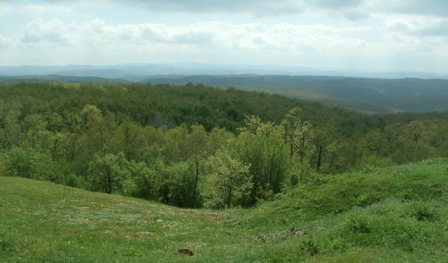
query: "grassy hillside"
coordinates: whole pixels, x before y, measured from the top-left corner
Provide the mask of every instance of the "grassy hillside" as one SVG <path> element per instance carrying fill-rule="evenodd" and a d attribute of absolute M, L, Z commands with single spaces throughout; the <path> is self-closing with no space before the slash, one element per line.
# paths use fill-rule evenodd
<path fill-rule="evenodd" d="M 333 176 L 311 178 L 305 183 L 272 201 L 250 210 L 237 209 L 224 211 L 188 210 L 165 206 L 146 201 L 84 191 L 44 182 L 12 177 L 0 177 L 0 261 L 7 262 L 196 262 L 428 262 L 442 262 L 448 258 L 448 160 L 440 159 L 414 164 Z M 175 253 L 181 248 L 191 250 L 195 255 L 189 256 Z"/>

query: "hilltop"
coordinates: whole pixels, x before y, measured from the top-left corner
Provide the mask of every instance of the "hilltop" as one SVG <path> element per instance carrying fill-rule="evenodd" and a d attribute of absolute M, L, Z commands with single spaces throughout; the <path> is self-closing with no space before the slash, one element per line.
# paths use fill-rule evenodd
<path fill-rule="evenodd" d="M 447 219 L 448 163 L 446 159 L 435 159 L 418 163 L 330 176 L 317 176 L 308 178 L 296 187 L 276 196 L 276 200 L 264 203 L 252 209 L 232 209 L 220 211 L 183 209 L 158 204 L 153 202 L 119 196 L 95 193 L 41 181 L 12 177 L 0 176 L 0 253 L 4 262 L 85 262 L 90 261 L 147 262 L 299 262 L 392 262 L 409 261 L 440 262 L 447 258 Z M 182 255 L 177 252 L 181 247 L 194 252 L 193 256 Z"/>

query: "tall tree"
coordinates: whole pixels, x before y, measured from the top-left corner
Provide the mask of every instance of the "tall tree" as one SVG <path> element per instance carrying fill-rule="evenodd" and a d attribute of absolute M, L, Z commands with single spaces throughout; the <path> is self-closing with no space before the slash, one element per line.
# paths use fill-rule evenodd
<path fill-rule="evenodd" d="M 225 151 L 219 150 L 215 155 L 209 158 L 209 162 L 212 172 L 207 179 L 207 188 L 209 203 L 214 204 L 220 202 L 224 202 L 229 209 L 233 205 L 243 205 L 241 198 L 248 195 L 253 185 L 252 178 L 249 172 L 249 165 L 246 165 L 231 157 L 231 155 Z"/>
<path fill-rule="evenodd" d="M 252 206 L 256 204 L 258 199 L 264 199 L 272 197 L 272 195 L 281 191 L 281 187 L 285 180 L 289 165 L 288 156 L 288 149 L 284 143 L 284 140 L 278 127 L 270 122 L 264 123 L 258 117 L 252 116 L 246 117 L 246 123 L 245 127 L 241 129 L 239 135 L 232 146 L 234 147 L 238 160 L 249 165 L 253 184 L 250 197 L 245 202 L 245 206 Z"/>
<path fill-rule="evenodd" d="M 282 119 L 281 125 L 283 129 L 283 132 L 284 142 L 288 145 L 289 149 L 289 155 L 292 160 L 295 150 L 297 142 L 297 131 L 299 127 L 300 125 L 301 127 L 300 114 L 301 111 L 299 107 L 295 107 L 288 112 L 283 120 Z"/>
<path fill-rule="evenodd" d="M 198 200 L 198 193 L 199 183 L 201 172 L 201 164 L 206 156 L 207 152 L 207 133 L 202 125 L 192 125 L 190 134 L 187 137 L 186 143 L 185 148 L 186 146 L 186 152 L 190 160 L 193 164 L 194 170 L 194 181 L 193 196 L 194 200 Z M 196 202 L 195 205 L 196 208 Z"/>
<path fill-rule="evenodd" d="M 93 160 L 89 162 L 89 170 L 90 176 L 91 186 L 93 190 L 101 191 L 109 194 L 115 191 L 119 191 L 123 190 L 123 183 L 129 178 L 130 172 L 130 166 L 122 153 L 116 154 L 118 155 L 108 153 L 103 155 L 96 155 Z"/>

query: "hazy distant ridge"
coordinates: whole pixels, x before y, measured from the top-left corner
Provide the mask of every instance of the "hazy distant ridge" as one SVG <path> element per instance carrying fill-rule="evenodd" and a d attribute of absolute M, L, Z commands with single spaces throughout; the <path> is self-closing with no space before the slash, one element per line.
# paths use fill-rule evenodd
<path fill-rule="evenodd" d="M 398 76 L 410 76 L 412 73 L 390 73 L 391 78 L 386 78 L 387 74 L 376 74 L 382 78 L 366 77 L 342 77 L 344 73 L 338 72 L 317 71 L 309 68 L 291 68 L 275 69 L 264 66 L 236 66 L 232 69 L 228 66 L 218 66 L 198 64 L 156 65 L 144 65 L 135 64 L 131 65 L 99 66 L 84 66 L 80 65 L 66 66 L 32 66 L 0 67 L 0 82 L 7 83 L 19 82 L 24 80 L 29 81 L 102 82 L 140 82 L 156 84 L 163 84 L 184 85 L 188 83 L 199 84 L 224 88 L 231 87 L 275 93 L 290 97 L 319 102 L 330 106 L 348 108 L 369 112 L 388 113 L 406 111 L 415 112 L 448 111 L 448 79 L 440 78 L 431 78 L 437 76 L 420 73 L 414 75 L 421 78 L 403 78 Z"/>

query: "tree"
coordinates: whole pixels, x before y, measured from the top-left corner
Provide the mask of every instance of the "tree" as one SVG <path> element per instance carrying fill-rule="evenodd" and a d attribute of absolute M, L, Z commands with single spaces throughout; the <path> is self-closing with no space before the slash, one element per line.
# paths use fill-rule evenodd
<path fill-rule="evenodd" d="M 84 126 L 85 134 L 84 140 L 86 144 L 88 157 L 91 158 L 94 154 L 99 152 L 103 153 L 107 152 L 110 147 L 110 143 L 114 130 L 116 129 L 115 124 L 114 115 L 107 113 L 103 115 L 101 111 L 96 106 L 92 105 L 87 105 L 82 109 L 81 115 L 83 122 Z"/>
<path fill-rule="evenodd" d="M 0 112 L 3 129 L 3 135 L 5 139 L 3 143 L 4 148 L 8 149 L 19 146 L 22 138 L 22 131 L 19 119 L 21 112 L 22 105 L 17 102 L 11 102 L 9 103 L 4 103 L 2 107 L 0 107 L 1 112 Z"/>
<path fill-rule="evenodd" d="M 40 149 L 45 143 L 48 136 L 49 138 L 49 133 L 46 129 L 47 123 L 44 119 L 42 115 L 38 114 L 31 114 L 26 116 L 22 126 L 23 126 L 24 133 L 25 137 L 25 141 L 27 142 L 27 146 L 31 147 L 33 149 Z"/>
<path fill-rule="evenodd" d="M 289 155 L 291 159 L 293 158 L 295 147 L 297 143 L 297 139 L 296 136 L 297 130 L 301 124 L 300 117 L 299 115 L 301 111 L 300 108 L 296 107 L 292 109 L 286 114 L 286 115 L 281 124 L 283 131 L 284 142 L 288 145 L 289 149 Z"/>
<path fill-rule="evenodd" d="M 199 179 L 201 172 L 200 168 L 203 161 L 206 155 L 207 145 L 207 133 L 202 125 L 191 125 L 191 131 L 187 138 L 185 148 L 186 146 L 186 152 L 189 157 L 189 160 L 193 163 L 194 171 L 194 180 L 193 195 L 193 199 L 196 200 L 198 196 Z M 196 203 L 194 206 L 196 207 Z"/>
<path fill-rule="evenodd" d="M 8 151 L 6 161 L 6 175 L 37 179 L 45 179 L 50 180 L 54 179 L 53 166 L 51 162 L 47 156 L 41 153 L 34 150 L 25 150 L 21 148 L 15 147 Z"/>
<path fill-rule="evenodd" d="M 137 124 L 130 120 L 126 120 L 119 126 L 116 132 L 115 141 L 116 143 L 111 148 L 118 148 L 117 152 L 123 152 L 125 156 L 128 161 L 135 160 L 139 161 L 139 160 L 143 155 L 143 151 L 145 147 L 145 141 L 143 135 L 143 129 Z"/>
<path fill-rule="evenodd" d="M 113 154 L 108 153 L 103 155 L 95 155 L 94 159 L 89 163 L 89 170 L 91 185 L 92 189 L 98 191 L 102 191 L 109 194 L 115 191 L 119 191 L 123 192 L 123 183 L 130 177 L 129 164 L 125 158 L 123 153 Z"/>
<path fill-rule="evenodd" d="M 337 132 L 337 127 L 333 124 L 327 124 L 315 129 L 315 131 L 312 142 L 314 151 L 312 155 L 311 162 L 317 172 L 328 173 L 332 171 L 333 167 L 336 163 L 337 156 L 343 154 L 339 150 L 340 146 L 339 141 L 339 135 Z"/>
<path fill-rule="evenodd" d="M 134 191 L 130 193 L 133 196 L 146 199 L 158 201 L 159 199 L 159 190 L 161 186 L 161 177 L 157 171 L 150 168 L 143 162 L 131 162 L 131 177 L 135 184 L 135 187 Z"/>
<path fill-rule="evenodd" d="M 253 185 L 252 178 L 249 174 L 249 165 L 246 165 L 231 157 L 229 153 L 219 150 L 215 155 L 209 158 L 210 167 L 212 172 L 207 179 L 207 186 L 209 203 L 214 204 L 218 202 L 222 202 L 226 204 L 229 209 L 233 205 L 243 205 L 241 198 L 249 193 Z"/>
<path fill-rule="evenodd" d="M 201 203 L 198 197 L 197 193 L 194 193 L 194 177 L 193 166 L 188 162 L 179 162 L 172 165 L 164 167 L 158 172 L 162 174 L 163 180 L 161 186 L 159 190 L 160 201 L 166 204 L 182 207 L 200 207 Z"/>
<path fill-rule="evenodd" d="M 271 122 L 263 123 L 258 117 L 250 116 L 246 118 L 245 127 L 240 130 L 240 134 L 230 147 L 235 148 L 235 155 L 239 161 L 250 165 L 249 171 L 252 178 L 253 185 L 251 190 L 251 194 L 245 202 L 244 206 L 252 206 L 256 204 L 258 200 L 270 198 L 276 193 L 280 192 L 283 184 L 285 180 L 289 165 L 288 150 L 281 135 L 280 129 Z"/>

